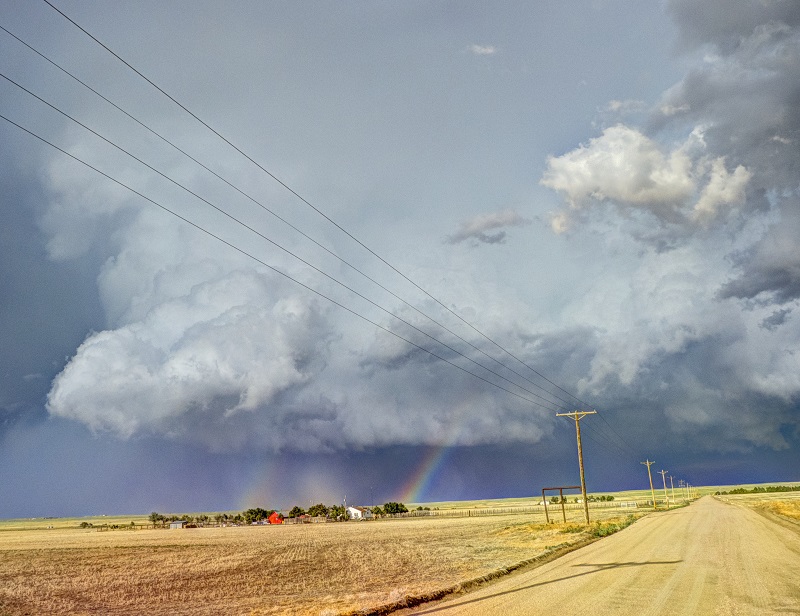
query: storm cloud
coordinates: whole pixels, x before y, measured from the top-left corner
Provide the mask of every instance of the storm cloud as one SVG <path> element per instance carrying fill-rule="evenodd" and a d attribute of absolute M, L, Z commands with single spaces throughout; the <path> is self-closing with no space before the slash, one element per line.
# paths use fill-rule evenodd
<path fill-rule="evenodd" d="M 773 371 L 796 368 L 771 342 L 752 337 L 788 327 L 765 305 L 743 311 L 725 300 L 770 297 L 766 304 L 791 302 L 798 294 L 796 175 L 798 33 L 790 13 L 740 10 L 723 30 L 708 24 L 709 39 L 700 42 L 696 34 L 698 16 L 680 2 L 671 6 L 689 58 L 703 50 L 686 76 L 662 94 L 641 126 L 615 122 L 574 150 L 549 157 L 540 183 L 562 195 L 568 208 L 552 215 L 551 228 L 558 233 L 621 221 L 619 229 L 646 247 L 627 274 L 596 279 L 582 299 L 594 310 L 567 309 L 576 323 L 594 333 L 583 372 L 565 373 L 552 356 L 538 356 L 535 363 L 576 384 L 579 394 L 614 403 L 634 391 L 652 391 L 666 366 L 705 353 L 715 357 L 716 374 L 736 385 L 722 399 L 712 393 L 723 384 L 691 378 L 671 384 L 676 402 L 659 406 L 675 427 L 699 422 L 720 426 L 732 401 L 770 395 L 792 401 L 798 390 L 795 378 L 778 378 Z M 333 307 L 237 257 L 205 257 L 220 251 L 173 223 L 165 224 L 116 193 L 83 193 L 82 180 L 54 165 L 50 173 L 50 189 L 56 196 L 41 219 L 52 258 L 68 260 L 111 232 L 116 239 L 97 280 L 109 328 L 89 335 L 54 382 L 48 397 L 49 412 L 125 438 L 144 432 L 204 444 L 215 450 L 250 448 L 318 450 L 438 442 L 456 424 L 464 426 L 450 440 L 463 444 L 540 439 L 548 424 L 526 428 L 518 403 L 481 393 L 481 388 L 422 350 L 388 334 L 355 328 Z M 464 218 L 446 243 L 504 244 L 508 229 L 532 224 L 514 209 Z M 747 442 L 780 446 L 776 432 L 787 418 L 778 405 L 773 419 L 756 423 L 759 432 L 739 431 Z M 387 324 L 418 344 L 463 363 L 462 359 L 392 319 Z M 538 336 L 534 327 L 509 336 L 497 320 L 490 329 L 512 341 Z M 551 340 L 572 334 L 551 327 L 546 334 Z M 626 112 L 627 106 L 609 104 L 603 113 Z M 748 360 L 740 351 L 757 346 L 762 350 Z M 286 261 L 288 270 L 302 276 L 303 267 Z M 423 330 L 431 324 L 411 315 Z"/>
<path fill-rule="evenodd" d="M 800 125 L 800 8 L 790 2 L 699 3 L 674 1 L 669 8 L 680 30 L 681 53 L 692 63 L 685 77 L 664 92 L 640 126 L 616 122 L 575 149 L 549 158 L 540 183 L 560 193 L 566 207 L 551 213 L 553 231 L 581 234 L 595 230 L 609 232 L 611 248 L 626 235 L 640 245 L 640 262 L 610 297 L 609 279 L 598 282 L 589 301 L 600 307 L 594 326 L 604 333 L 583 387 L 622 400 L 626 389 L 639 389 L 655 408 L 660 406 L 675 430 L 698 428 L 725 432 L 724 442 L 784 447 L 783 426 L 797 424 L 796 405 L 800 392 L 794 348 L 800 335 L 796 323 L 787 318 L 800 294 L 798 170 Z"/>

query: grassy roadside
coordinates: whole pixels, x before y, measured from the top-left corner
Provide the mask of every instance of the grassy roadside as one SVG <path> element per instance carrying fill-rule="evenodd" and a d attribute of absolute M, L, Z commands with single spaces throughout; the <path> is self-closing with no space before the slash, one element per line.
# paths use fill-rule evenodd
<path fill-rule="evenodd" d="M 797 500 L 793 501 L 775 501 L 762 504 L 761 507 L 775 514 L 795 521 L 800 522 L 800 501 Z"/>
<path fill-rule="evenodd" d="M 800 491 L 790 492 L 769 492 L 716 494 L 714 498 L 730 504 L 749 508 L 774 519 L 788 521 L 795 525 L 800 523 Z"/>

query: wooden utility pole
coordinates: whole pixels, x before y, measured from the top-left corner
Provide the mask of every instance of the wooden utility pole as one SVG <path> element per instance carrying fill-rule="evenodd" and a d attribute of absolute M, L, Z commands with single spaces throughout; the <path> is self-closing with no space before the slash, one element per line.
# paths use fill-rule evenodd
<path fill-rule="evenodd" d="M 676 503 L 675 497 L 674 486 L 673 478 L 674 477 L 670 476 L 671 484 L 671 491 L 673 504 Z"/>
<path fill-rule="evenodd" d="M 663 470 L 659 471 L 659 473 L 662 474 L 662 479 L 664 488 L 665 498 L 667 509 L 669 509 L 669 497 L 667 492 L 667 488 L 665 479 L 666 473 L 669 471 Z"/>
<path fill-rule="evenodd" d="M 581 438 L 580 425 L 580 420 L 586 416 L 592 414 L 596 414 L 596 411 L 575 411 L 571 413 L 557 413 L 556 416 L 566 416 L 571 417 L 575 420 L 577 443 L 579 463 L 581 489 L 585 515 L 585 521 L 587 525 L 590 523 L 589 516 L 587 496 L 585 484 L 583 459 Z"/>
<path fill-rule="evenodd" d="M 654 510 L 657 509 L 656 502 L 653 485 L 651 472 L 649 467 L 656 462 L 648 460 L 640 463 L 647 466 L 648 474 L 649 479 Z"/>

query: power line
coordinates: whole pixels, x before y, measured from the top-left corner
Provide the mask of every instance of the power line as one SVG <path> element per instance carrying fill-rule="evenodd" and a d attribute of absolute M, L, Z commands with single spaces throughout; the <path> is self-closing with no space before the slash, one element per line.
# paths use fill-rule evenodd
<path fill-rule="evenodd" d="M 412 285 L 493 345 L 548 383 L 578 402 L 586 408 L 591 406 L 557 384 L 536 370 L 514 354 L 488 336 L 414 281 L 301 195 L 278 177 L 267 169 L 218 131 L 184 105 L 105 44 L 48 0 L 42 0 L 51 8 L 140 77 L 207 129 L 262 171 L 302 202 Z"/>
<path fill-rule="evenodd" d="M 635 457 L 639 457 L 637 453 L 619 433 L 605 418 L 603 414 L 597 414 L 601 419 L 616 437 L 619 442 Z"/>
<path fill-rule="evenodd" d="M 365 296 L 281 245 L 198 194 L 126 150 L 18 83 L 1 72 L 0 77 L 6 80 L 96 136 L 115 148 L 208 205 L 225 216 L 294 258 L 396 319 L 437 343 L 490 373 L 551 405 L 558 407 L 558 405 L 497 373 L 426 332 Z M 543 408 L 551 409 L 539 403 L 534 403 Z"/>
<path fill-rule="evenodd" d="M 585 426 L 586 430 L 583 435 L 598 446 L 606 448 L 610 447 L 614 449 L 620 454 L 627 459 L 636 459 L 636 452 L 623 441 L 622 442 L 627 446 L 627 450 L 605 432 L 601 431 L 597 426 L 590 423 Z M 598 411 L 597 415 L 602 417 L 602 413 Z M 632 452 L 633 456 L 630 456 L 628 452 Z M 570 423 L 569 419 L 564 420 Z"/>
<path fill-rule="evenodd" d="M 416 283 L 318 208 L 311 203 L 185 106 L 49 1 L 44 2 L 184 111 L 321 216 L 439 305 L 507 355 L 551 385 L 577 401 L 587 409 L 590 405 L 549 379 L 481 331 Z M 330 254 L 432 322 L 502 367 L 563 403 L 569 404 L 566 400 L 504 364 L 396 294 L 312 238 L 196 159 L 148 127 L 45 56 L 4 28 L 8 33 L 118 109 L 126 115 L 252 201 Z M 393 314 L 380 306 L 378 307 L 426 336 L 509 383 L 554 406 L 560 405 L 537 394 L 497 373 Z M 619 443 L 635 455 L 634 450 L 601 414 L 602 420 L 613 435 L 613 437 L 596 430 L 599 436 L 621 451 Z M 352 291 L 367 301 L 377 306 L 373 301 L 354 291 Z M 310 265 L 324 275 L 329 276 Z"/>
<path fill-rule="evenodd" d="M 254 203 L 383 290 L 489 359 L 562 403 L 569 404 L 566 400 L 490 355 L 395 293 L 273 211 L 120 107 L 1 25 L 1 29 L 125 115 Z M 559 386 L 482 332 L 413 281 L 309 202 L 294 190 L 258 163 L 93 36 L 48 1 L 43 0 L 51 7 L 212 132 L 315 211 L 439 305 L 507 355 L 548 383 L 586 407 L 590 405 Z M 327 274 L 180 184 L 106 139 L 71 117 L 66 116 L 86 129 L 212 207 L 341 286 L 444 347 L 509 383 L 554 406 L 564 408 L 497 373 L 389 311 Z M 326 299 L 409 344 L 485 382 L 542 408 L 549 408 L 470 371 L 382 326 L 270 266 L 209 231 L 154 202 L 161 208 L 193 226 Z M 588 431 L 620 451 L 624 448 L 635 454 L 633 449 L 602 414 L 598 413 L 607 430 L 601 426 L 587 425 Z M 115 182 L 119 182 L 31 132 L 30 134 Z M 128 186 L 119 184 L 146 200 L 152 201 Z M 26 132 L 30 132 L 7 118 L 0 116 Z M 60 110 L 37 96 L 44 103 L 63 114 Z M 30 94 L 36 96 L 15 82 L 10 81 Z M 593 441 L 598 442 L 591 434 L 584 434 Z"/>
<path fill-rule="evenodd" d="M 163 205 L 78 157 L 74 155 L 14 121 L 4 115 L 0 114 L 0 118 L 94 171 L 179 219 L 262 265 L 344 310 L 416 348 L 490 385 L 537 406 L 547 408 L 539 403 L 489 380 L 408 339 L 394 331 L 380 324 L 293 277 L 225 239 Z"/>
<path fill-rule="evenodd" d="M 440 322 L 398 295 L 351 263 L 346 260 L 259 201 L 216 172 L 105 96 L 51 59 L 18 36 L 0 24 L 0 29 L 8 34 L 49 63 L 83 86 L 168 145 L 182 154 L 270 214 L 347 266 L 419 314 L 426 318 L 493 362 L 568 406 L 570 403 L 487 353 Z M 566 407 L 523 388 L 527 392 L 560 408 Z M 492 371 L 491 372 L 501 378 L 505 378 Z"/>

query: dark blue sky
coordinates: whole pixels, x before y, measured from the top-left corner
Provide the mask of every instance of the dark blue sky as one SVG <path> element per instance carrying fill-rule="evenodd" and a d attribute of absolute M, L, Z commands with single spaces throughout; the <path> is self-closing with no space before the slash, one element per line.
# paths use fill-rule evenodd
<path fill-rule="evenodd" d="M 1 31 L 0 72 L 176 181 L 176 185 L 2 78 L 0 113 L 249 254 L 251 259 L 2 120 L 0 133 L 0 517 L 279 507 L 323 501 L 441 500 L 532 495 L 545 486 L 578 482 L 573 424 L 555 413 L 593 407 L 600 413 L 583 421 L 589 490 L 646 487 L 645 458 L 696 485 L 798 480 L 800 236 L 800 10 L 794 2 L 671 1 L 633 6 L 623 1 L 509 3 L 489 9 L 482 3 L 292 3 L 136 3 L 108 9 L 88 0 L 62 0 L 57 6 L 339 225 L 330 223 L 135 74 L 46 4 L 9 0 L 0 7 L 0 24 L 231 183 L 235 190 Z M 254 229 L 257 235 L 209 207 L 209 202 Z"/>

